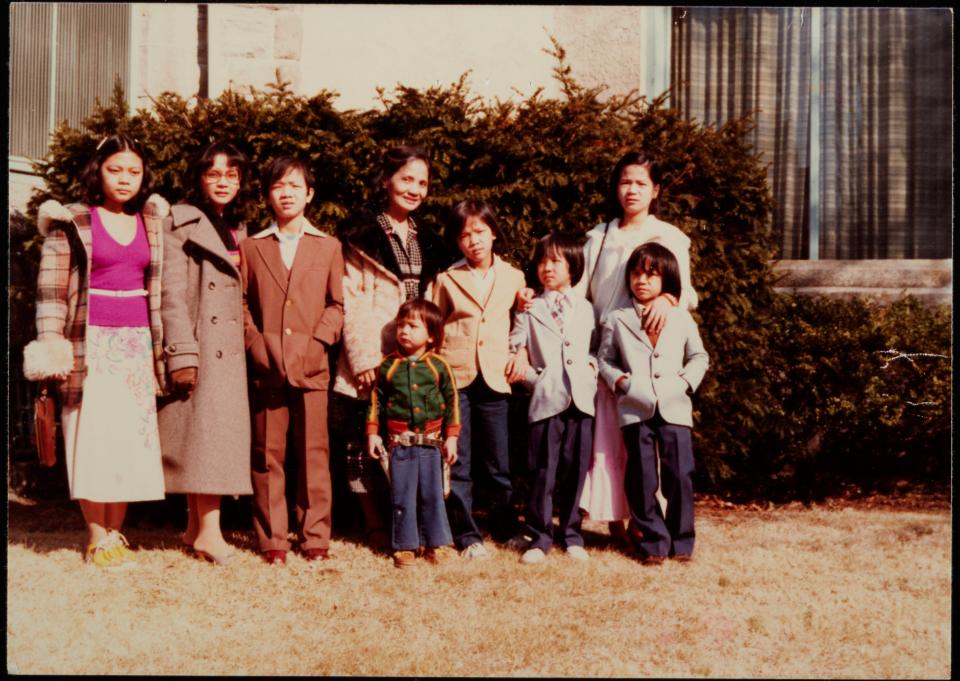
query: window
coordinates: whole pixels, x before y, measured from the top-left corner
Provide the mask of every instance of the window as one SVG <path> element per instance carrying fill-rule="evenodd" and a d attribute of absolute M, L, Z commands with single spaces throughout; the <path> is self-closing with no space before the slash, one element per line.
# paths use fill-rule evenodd
<path fill-rule="evenodd" d="M 32 159 L 40 158 L 46 153 L 50 132 L 63 119 L 75 127 L 91 113 L 96 99 L 104 103 L 110 99 L 117 78 L 126 90 L 129 83 L 131 5 L 126 4 L 60 3 L 15 3 L 10 5 L 10 155 Z"/>
<path fill-rule="evenodd" d="M 781 257 L 802 259 L 947 258 L 951 256 L 952 198 L 952 16 L 949 10 L 893 8 L 675 8 L 671 76 L 675 106 L 687 116 L 712 125 L 751 112 L 758 123 L 749 142 L 762 152 L 775 201 L 773 222 L 780 239 Z"/>

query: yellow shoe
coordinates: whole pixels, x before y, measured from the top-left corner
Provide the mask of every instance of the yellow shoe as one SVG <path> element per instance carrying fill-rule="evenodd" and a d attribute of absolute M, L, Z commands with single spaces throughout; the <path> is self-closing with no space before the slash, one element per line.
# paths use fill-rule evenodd
<path fill-rule="evenodd" d="M 85 555 L 86 562 L 90 563 L 99 568 L 111 570 L 125 569 L 128 564 L 117 550 L 118 543 L 112 535 L 109 535 L 97 543 L 88 545 Z"/>
<path fill-rule="evenodd" d="M 137 563 L 136 553 L 129 549 L 129 544 L 124 535 L 115 530 L 111 530 L 107 535 L 113 537 L 114 541 L 113 552 L 119 557 L 123 564 L 129 567 L 134 567 Z"/>
<path fill-rule="evenodd" d="M 434 548 L 428 549 L 426 553 L 426 558 L 431 564 L 439 565 L 447 563 L 455 559 L 457 555 L 455 551 L 451 548 L 446 546 L 442 546 Z"/>

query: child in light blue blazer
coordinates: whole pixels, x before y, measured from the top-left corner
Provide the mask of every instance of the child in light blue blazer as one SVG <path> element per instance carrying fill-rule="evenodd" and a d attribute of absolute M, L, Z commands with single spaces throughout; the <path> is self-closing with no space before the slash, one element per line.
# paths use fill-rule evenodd
<path fill-rule="evenodd" d="M 580 531 L 581 519 L 579 501 L 591 459 L 592 430 L 598 371 L 596 359 L 590 354 L 595 328 L 591 303 L 571 289 L 583 275 L 584 259 L 582 246 L 574 237 L 550 233 L 537 243 L 534 260 L 543 290 L 533 301 L 529 309 L 516 317 L 510 339 L 511 353 L 526 348 L 531 364 L 522 381 L 532 392 L 528 413 L 529 467 L 532 474 L 525 521 L 527 535 L 533 539 L 520 559 L 523 564 L 542 563 L 554 540 L 553 512 L 554 498 L 558 507 L 560 524 L 555 537 L 565 548 L 568 556 L 580 560 L 588 559 Z"/>
<path fill-rule="evenodd" d="M 695 322 L 688 311 L 679 306 L 669 309 L 666 322 L 659 333 L 645 330 L 641 321 L 645 308 L 663 292 L 679 298 L 681 287 L 678 260 L 666 247 L 650 241 L 635 249 L 627 261 L 625 279 L 632 298 L 631 304 L 614 310 L 603 322 L 598 357 L 601 376 L 617 397 L 619 421 L 628 455 L 625 480 L 625 490 L 630 512 L 630 536 L 644 564 L 660 564 L 668 556 L 684 562 L 690 560 L 694 547 L 692 417 L 691 396 L 699 385 L 708 367 L 708 359 Z M 665 515 L 655 496 L 658 486 L 657 457 L 659 451 L 660 489 L 667 502 Z"/>

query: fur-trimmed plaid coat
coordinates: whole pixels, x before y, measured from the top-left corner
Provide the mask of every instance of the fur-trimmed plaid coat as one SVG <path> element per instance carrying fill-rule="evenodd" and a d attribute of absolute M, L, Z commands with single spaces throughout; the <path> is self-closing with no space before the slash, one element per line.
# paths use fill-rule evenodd
<path fill-rule="evenodd" d="M 38 337 L 24 349 L 24 376 L 30 380 L 58 379 L 57 387 L 61 406 L 79 406 L 86 371 L 85 356 L 89 279 L 91 267 L 92 238 L 90 209 L 86 204 L 76 203 L 64 206 L 52 200 L 41 206 L 38 216 L 38 230 L 44 238 L 38 274 L 36 320 Z M 150 261 L 145 276 L 145 287 L 147 291 L 157 394 L 163 394 L 166 386 L 160 310 L 163 220 L 169 212 L 169 203 L 154 195 L 144 207 L 143 218 L 150 250 Z"/>

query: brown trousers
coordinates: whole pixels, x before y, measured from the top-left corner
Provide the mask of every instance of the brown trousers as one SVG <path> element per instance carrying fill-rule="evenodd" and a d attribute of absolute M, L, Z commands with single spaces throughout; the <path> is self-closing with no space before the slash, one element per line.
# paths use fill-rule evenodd
<path fill-rule="evenodd" d="M 254 523 L 260 550 L 288 550 L 288 514 L 284 466 L 288 431 L 292 423 L 294 444 L 298 461 L 296 504 L 297 533 L 301 549 L 328 548 L 330 543 L 332 488 L 329 466 L 329 445 L 327 423 L 328 390 L 307 390 L 285 386 L 278 388 L 265 388 L 254 392 L 253 447 L 251 472 L 254 494 Z"/>

